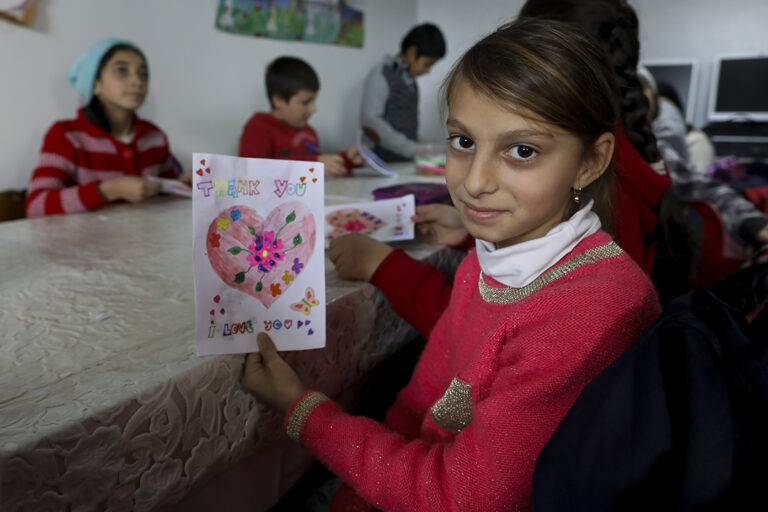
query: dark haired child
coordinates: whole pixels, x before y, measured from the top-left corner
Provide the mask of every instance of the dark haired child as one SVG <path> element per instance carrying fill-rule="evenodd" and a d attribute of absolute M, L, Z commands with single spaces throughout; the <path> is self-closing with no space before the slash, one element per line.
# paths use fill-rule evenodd
<path fill-rule="evenodd" d="M 654 287 L 644 272 L 600 227 L 609 221 L 615 127 L 618 117 L 613 74 L 606 55 L 575 26 L 550 21 L 522 20 L 502 27 L 470 48 L 453 68 L 443 86 L 449 141 L 445 180 L 463 225 L 476 240 L 476 248 L 461 262 L 447 309 L 435 325 L 411 379 L 381 423 L 348 414 L 319 391 L 307 390 L 265 333 L 258 336 L 260 353 L 248 355 L 242 384 L 262 401 L 285 415 L 285 430 L 347 483 L 335 497 L 331 510 L 469 510 L 474 511 L 531 510 L 531 475 L 538 454 L 583 387 L 633 342 L 661 311 Z"/>
<path fill-rule="evenodd" d="M 323 162 L 326 176 L 334 177 L 347 175 L 363 161 L 355 144 L 346 150 L 335 154 L 320 153 L 317 132 L 307 123 L 317 108 L 315 102 L 320 86 L 318 77 L 313 68 L 303 60 L 293 57 L 279 57 L 268 65 L 265 75 L 266 89 L 271 108 L 271 112 L 257 112 L 249 119 L 244 128 L 240 139 L 239 156 L 243 157 L 316 161 Z"/>
<path fill-rule="evenodd" d="M 416 153 L 418 136 L 418 113 L 419 91 L 415 78 L 429 72 L 432 66 L 446 54 L 446 47 L 443 35 L 439 28 L 433 24 L 425 23 L 412 28 L 401 41 L 400 53 L 393 57 L 388 55 L 369 72 L 365 81 L 361 109 L 361 125 L 368 134 L 373 133 L 376 144 L 372 150 L 385 161 L 402 161 L 412 159 Z"/>
<path fill-rule="evenodd" d="M 30 217 L 95 209 L 117 200 L 139 202 L 160 192 L 161 183 L 148 178 L 159 176 L 175 179 L 178 172 L 170 152 L 166 135 L 155 125 L 138 117 L 135 112 L 143 103 L 148 90 L 149 70 L 143 52 L 132 42 L 108 37 L 100 41 L 80 56 L 70 70 L 68 76 L 70 83 L 85 101 L 86 106 L 80 110 L 76 119 L 56 122 L 46 134 L 36 168 L 32 175 L 26 200 L 26 215 Z M 178 179 L 191 183 L 191 172 L 185 172 Z"/>

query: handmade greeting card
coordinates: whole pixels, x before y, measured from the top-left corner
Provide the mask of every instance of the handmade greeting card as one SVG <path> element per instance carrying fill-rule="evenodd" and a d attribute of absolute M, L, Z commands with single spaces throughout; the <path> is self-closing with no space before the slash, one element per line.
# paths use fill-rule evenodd
<path fill-rule="evenodd" d="M 411 218 L 415 213 L 415 206 L 414 195 L 410 195 L 384 200 L 370 202 L 325 206 L 325 233 L 326 245 L 333 239 L 348 233 L 361 233 L 380 241 L 387 241 L 408 240 L 414 238 L 414 224 Z"/>
<path fill-rule="evenodd" d="M 323 236 L 324 192 L 323 163 L 243 158 L 219 155 L 194 153 L 193 158 L 193 233 L 196 337 L 198 355 L 257 352 L 256 336 L 260 332 L 269 333 L 279 350 L 294 350 L 318 348 L 325 345 L 325 259 L 322 240 Z"/>

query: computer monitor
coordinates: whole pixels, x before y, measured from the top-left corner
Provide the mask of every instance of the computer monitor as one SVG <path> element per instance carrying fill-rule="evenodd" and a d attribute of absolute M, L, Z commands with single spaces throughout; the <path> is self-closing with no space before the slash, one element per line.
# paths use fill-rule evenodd
<path fill-rule="evenodd" d="M 686 121 L 690 124 L 694 124 L 694 119 L 696 102 L 695 102 L 698 83 L 698 62 L 694 59 L 667 59 L 663 60 L 653 60 L 643 61 L 643 65 L 645 65 L 654 77 L 657 82 L 665 82 L 674 87 L 678 94 L 681 102 Z"/>
<path fill-rule="evenodd" d="M 710 91 L 708 117 L 710 121 L 768 121 L 768 56 L 744 56 L 722 55 L 715 58 Z"/>

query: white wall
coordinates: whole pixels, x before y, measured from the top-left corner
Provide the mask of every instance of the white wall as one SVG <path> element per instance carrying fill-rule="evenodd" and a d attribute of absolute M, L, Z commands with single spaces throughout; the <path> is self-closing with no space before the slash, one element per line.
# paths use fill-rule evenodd
<path fill-rule="evenodd" d="M 65 78 L 69 67 L 80 53 L 103 36 L 120 36 L 136 42 L 148 57 L 151 74 L 149 97 L 138 114 L 158 124 L 168 134 L 174 154 L 189 168 L 192 152 L 200 151 L 235 154 L 242 127 L 253 111 L 268 109 L 263 83 L 264 66 L 274 58 L 286 54 L 298 56 L 310 62 L 319 74 L 321 85 L 317 112 L 311 122 L 319 134 L 323 150 L 340 150 L 353 142 L 358 124 L 361 84 L 369 68 L 385 54 L 398 52 L 400 37 L 416 22 L 417 4 L 415 0 L 376 0 L 358 1 L 365 14 L 365 43 L 362 49 L 298 42 L 287 42 L 231 35 L 214 29 L 217 0 L 40 0 L 35 21 L 31 27 L 22 27 L 0 20 L 0 154 L 3 158 L 0 189 L 26 187 L 45 133 L 54 120 L 74 117 L 80 100 Z"/>
<path fill-rule="evenodd" d="M 706 123 L 706 115 L 713 56 L 719 53 L 768 53 L 768 0 L 642 0 L 629 0 L 637 11 L 640 22 L 641 59 L 695 58 L 700 62 L 695 124 L 700 126 Z M 524 0 L 486 0 L 471 2 L 464 0 L 419 0 L 418 9 L 419 21 L 431 21 L 439 25 L 448 39 L 448 53 L 446 58 L 435 66 L 431 74 L 422 81 L 421 136 L 426 140 L 437 140 L 444 137 L 435 98 L 429 97 L 427 91 L 434 91 L 453 63 L 472 43 L 503 22 L 515 18 Z"/>

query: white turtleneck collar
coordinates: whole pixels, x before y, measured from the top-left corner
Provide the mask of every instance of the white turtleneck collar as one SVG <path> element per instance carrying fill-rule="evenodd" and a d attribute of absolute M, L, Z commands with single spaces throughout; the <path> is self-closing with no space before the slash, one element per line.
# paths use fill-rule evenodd
<path fill-rule="evenodd" d="M 557 225 L 542 237 L 499 249 L 492 243 L 477 239 L 476 244 L 477 255 L 483 273 L 508 286 L 518 288 L 528 284 L 567 254 L 582 240 L 598 231 L 601 226 L 599 218 L 592 210 L 593 202 L 592 200 L 569 219 Z"/>

